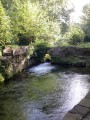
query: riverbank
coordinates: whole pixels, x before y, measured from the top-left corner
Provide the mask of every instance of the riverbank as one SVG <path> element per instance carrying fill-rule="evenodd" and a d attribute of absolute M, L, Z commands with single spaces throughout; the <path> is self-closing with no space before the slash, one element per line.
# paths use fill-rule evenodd
<path fill-rule="evenodd" d="M 90 67 L 90 48 L 86 48 L 72 47 L 56 47 L 52 48 L 49 52 L 50 56 L 51 56 L 51 60 L 52 64 L 67 65 L 68 66 L 83 67 Z"/>
<path fill-rule="evenodd" d="M 41 55 L 42 51 L 41 49 L 41 52 L 39 48 L 39 50 L 37 50 L 37 55 L 39 51 L 40 51 L 39 55 L 37 56 L 33 55 L 33 52 L 32 55 L 29 53 L 30 49 L 29 46 L 23 47 L 24 46 L 20 47 L 15 50 L 11 50 L 9 49 L 10 51 L 6 53 L 3 53 L 3 55 L 1 59 L 0 60 L 1 63 L 0 68 L 0 72 L 2 76 L 1 77 L 2 80 L 7 79 L 12 77 L 16 74 L 17 74 L 28 67 L 31 66 L 35 65 L 38 61 L 38 58 L 40 62 L 40 56 L 41 56 L 45 57 L 43 56 L 45 55 Z M 71 47 L 67 46 L 69 47 L 59 47 L 49 48 L 48 53 L 49 58 L 48 56 L 46 59 L 49 59 L 53 65 L 54 64 L 68 66 L 73 67 L 71 66 L 80 67 L 85 67 L 90 68 L 90 48 L 83 48 L 75 47 Z M 47 52 L 43 53 L 45 54 Z M 4 79 L 2 77 L 3 75 Z M 44 47 L 43 49 L 45 49 Z M 9 53 L 10 52 L 12 53 Z"/>
<path fill-rule="evenodd" d="M 67 113 L 63 119 L 64 120 L 90 120 L 90 91 L 85 97 L 84 99 L 79 102 L 79 104 L 78 104 L 71 110 Z"/>
<path fill-rule="evenodd" d="M 30 50 L 29 46 L 24 46 L 26 47 L 21 46 L 23 47 L 18 47 L 17 49 L 13 49 L 9 47 L 6 47 L 3 52 L 2 55 L 1 59 L 0 60 L 0 65 L 1 63 L 0 68 L 0 72 L 2 76 L 2 80 L 5 80 L 10 78 L 19 73 L 23 70 L 29 67 L 30 66 L 35 65 L 36 63 L 34 56 L 30 54 Z"/>

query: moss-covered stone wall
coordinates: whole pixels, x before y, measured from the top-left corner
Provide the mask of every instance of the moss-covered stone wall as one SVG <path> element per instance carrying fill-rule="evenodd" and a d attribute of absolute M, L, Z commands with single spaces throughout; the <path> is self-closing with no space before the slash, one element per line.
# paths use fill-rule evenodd
<path fill-rule="evenodd" d="M 16 74 L 20 72 L 24 69 L 25 69 L 30 66 L 35 64 L 36 60 L 35 62 L 35 58 L 30 55 L 28 51 L 29 48 L 25 49 L 27 48 L 21 47 L 23 48 L 19 48 L 15 50 L 13 50 L 13 55 L 9 56 L 11 55 L 7 56 L 6 54 L 3 56 L 2 57 L 0 60 L 0 75 L 4 77 L 4 79 L 7 79 L 12 77 Z M 2 78 L 1 82 L 3 80 Z"/>
<path fill-rule="evenodd" d="M 85 48 L 71 47 L 54 47 L 56 48 L 52 48 L 49 52 L 49 53 L 51 57 L 51 62 L 55 64 L 68 65 L 70 65 L 78 67 L 90 67 L 90 48 Z"/>

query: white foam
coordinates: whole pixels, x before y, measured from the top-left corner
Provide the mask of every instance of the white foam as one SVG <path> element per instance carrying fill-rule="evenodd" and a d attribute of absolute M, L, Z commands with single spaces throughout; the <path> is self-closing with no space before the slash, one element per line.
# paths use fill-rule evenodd
<path fill-rule="evenodd" d="M 53 66 L 49 63 L 45 63 L 38 65 L 27 70 L 30 72 L 34 73 L 38 75 L 42 75 L 49 72 L 54 69 L 55 69 L 55 66 Z"/>

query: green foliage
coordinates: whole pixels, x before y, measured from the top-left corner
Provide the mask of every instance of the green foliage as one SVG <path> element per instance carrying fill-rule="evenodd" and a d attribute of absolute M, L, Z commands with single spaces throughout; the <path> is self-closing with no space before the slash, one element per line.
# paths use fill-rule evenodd
<path fill-rule="evenodd" d="M 18 39 L 18 34 L 22 34 L 24 37 L 29 38 L 32 36 L 36 36 L 37 37 L 48 32 L 48 18 L 45 11 L 43 11 L 41 7 L 40 7 L 38 3 L 36 4 L 33 3 L 33 4 L 29 1 L 22 2 L 18 1 L 16 1 L 14 0 L 13 4 L 11 6 L 9 13 L 11 20 L 12 27 L 12 31 L 14 35 L 14 40 L 15 38 Z"/>
<path fill-rule="evenodd" d="M 82 43 L 84 40 L 84 33 L 79 26 L 75 25 L 74 25 L 70 27 L 68 32 L 67 32 L 65 36 L 67 39 L 69 44 L 70 43 L 72 45 L 76 45 Z"/>
<path fill-rule="evenodd" d="M 6 1 L 1 0 L 2 3 L 5 8 L 5 9 L 3 7 L 4 11 L 6 9 L 7 13 L 9 17 L 8 18 L 12 21 L 9 21 L 10 22 L 9 27 L 9 29 L 11 28 L 13 36 L 13 40 L 12 43 L 17 43 L 19 38 L 18 34 L 23 34 L 21 35 L 25 37 L 24 38 L 28 39 L 32 36 L 39 37 L 37 36 L 42 36 L 43 34 L 47 34 L 49 30 L 49 24 L 47 12 L 41 8 L 42 7 L 38 4 L 40 3 L 32 3 L 28 0 L 13 0 L 9 1 L 5 0 Z M 10 31 L 8 30 L 7 30 L 8 33 Z M 7 23 L 5 22 L 4 22 L 5 24 Z M 8 19 L 7 21 L 8 23 Z"/>
<path fill-rule="evenodd" d="M 66 4 L 66 0 L 36 0 L 16 0 L 1 0 L 2 5 L 3 3 L 3 8 L 6 12 L 4 13 L 8 18 L 7 22 L 3 22 L 8 25 L 7 28 L 7 32 L 10 34 L 10 29 L 12 32 L 13 36 L 12 42 L 13 44 L 18 43 L 20 33 L 23 36 L 25 40 L 30 39 L 31 36 L 34 36 L 37 40 L 40 36 L 43 39 L 52 43 L 60 39 L 60 33 L 62 30 L 64 34 L 65 30 L 66 28 L 67 30 L 67 23 L 69 23 L 70 15 L 71 11 L 66 8 L 68 7 L 64 7 Z M 11 35 L 9 35 L 7 40 L 11 40 L 10 36 Z M 64 23 L 60 22 L 63 20 L 64 20 Z M 9 31 L 8 29 L 9 26 Z"/>
<path fill-rule="evenodd" d="M 0 72 L 0 82 L 3 82 L 4 80 L 4 78 Z"/>
<path fill-rule="evenodd" d="M 82 21 L 81 25 L 83 30 L 85 33 L 85 37 L 86 41 L 88 41 L 90 42 L 90 3 L 88 4 L 86 4 L 83 8 L 83 12 Z M 88 39 L 88 40 L 87 40 L 87 39 Z"/>
<path fill-rule="evenodd" d="M 7 17 L 5 10 L 2 5 L 0 1 L 0 45 L 2 45 L 2 46 L 6 44 L 6 43 L 10 43 L 12 38 L 12 35 L 10 29 L 10 19 L 8 15 Z"/>
<path fill-rule="evenodd" d="M 41 43 L 40 41 L 36 43 L 35 42 L 35 46 L 34 44 L 35 49 L 34 53 L 36 58 L 38 62 L 43 62 L 44 61 L 44 57 L 47 52 L 49 48 L 48 42 L 47 44 L 45 41 L 41 40 Z"/>
<path fill-rule="evenodd" d="M 44 61 L 51 61 L 51 56 L 49 54 L 45 54 L 44 59 Z"/>

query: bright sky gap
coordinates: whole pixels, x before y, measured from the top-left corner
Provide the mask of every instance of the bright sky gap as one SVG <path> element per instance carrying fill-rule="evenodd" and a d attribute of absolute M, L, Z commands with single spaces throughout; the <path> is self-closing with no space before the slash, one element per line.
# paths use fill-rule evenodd
<path fill-rule="evenodd" d="M 90 0 L 70 0 L 70 4 L 69 5 L 73 7 L 74 7 L 74 11 L 71 15 L 71 22 L 76 22 L 77 24 L 80 20 L 80 16 L 83 15 L 82 10 L 84 5 L 88 3 L 90 3 Z"/>

